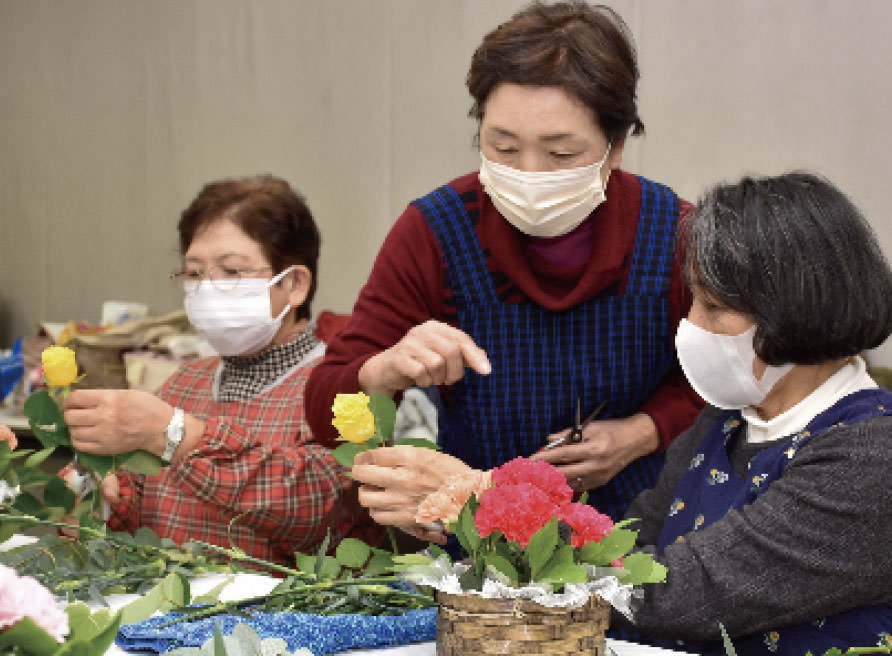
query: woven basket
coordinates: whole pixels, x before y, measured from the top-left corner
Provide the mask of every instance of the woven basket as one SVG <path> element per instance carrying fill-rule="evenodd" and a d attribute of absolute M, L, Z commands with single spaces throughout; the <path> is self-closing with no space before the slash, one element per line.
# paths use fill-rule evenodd
<path fill-rule="evenodd" d="M 572 609 L 546 607 L 532 601 L 516 599 L 488 599 L 473 595 L 459 595 L 437 592 L 436 599 L 439 605 L 437 643 L 437 656 L 466 656 L 476 654 L 556 654 L 602 656 L 605 652 L 605 634 L 609 624 L 610 606 L 595 594 L 583 607 Z"/>

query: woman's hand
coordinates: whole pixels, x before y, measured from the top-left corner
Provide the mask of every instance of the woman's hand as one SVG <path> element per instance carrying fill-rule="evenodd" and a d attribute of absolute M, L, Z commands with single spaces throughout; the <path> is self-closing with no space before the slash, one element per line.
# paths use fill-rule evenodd
<path fill-rule="evenodd" d="M 159 456 L 163 453 L 165 442 L 165 432 L 173 414 L 173 407 L 150 393 L 139 390 L 84 389 L 72 391 L 65 401 L 64 418 L 69 427 L 72 443 L 77 450 L 100 455 L 114 455 L 140 449 L 147 451 Z"/>
<path fill-rule="evenodd" d="M 537 460 L 545 460 L 557 466 L 565 475 L 571 487 L 578 491 L 593 489 L 605 484 L 633 461 L 656 450 L 659 445 L 659 434 L 651 417 L 643 412 L 624 419 L 611 419 L 592 422 L 583 429 L 583 441 L 573 444 L 568 444 L 534 454 L 531 458 Z M 568 430 L 548 436 L 549 442 L 567 434 Z"/>
<path fill-rule="evenodd" d="M 372 518 L 379 524 L 396 526 L 423 540 L 445 543 L 446 539 L 442 533 L 416 524 L 415 517 L 419 503 L 431 493 L 436 491 L 450 476 L 471 471 L 470 467 L 457 458 L 434 450 L 403 445 L 399 446 L 373 449 L 362 452 L 356 456 L 352 473 L 353 478 L 362 484 L 359 490 L 359 502 L 368 509 Z"/>
<path fill-rule="evenodd" d="M 490 374 L 491 366 L 485 351 L 478 347 L 470 336 L 458 329 L 438 321 L 430 320 L 409 330 L 403 338 L 393 346 L 368 359 L 359 370 L 358 377 L 360 387 L 367 393 L 378 392 L 392 397 L 395 393 L 413 386 L 423 387 L 454 383 L 463 377 L 465 367 L 469 367 L 483 375 Z"/>

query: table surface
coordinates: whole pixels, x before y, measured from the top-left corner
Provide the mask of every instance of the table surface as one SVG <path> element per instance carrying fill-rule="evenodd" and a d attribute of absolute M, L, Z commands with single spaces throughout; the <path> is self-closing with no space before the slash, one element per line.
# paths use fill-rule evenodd
<path fill-rule="evenodd" d="M 233 600 L 265 594 L 278 583 L 278 579 L 264 575 L 248 573 L 228 574 L 214 572 L 198 576 L 190 580 L 190 586 L 193 596 L 203 594 L 230 577 L 232 581 L 221 591 L 220 600 Z M 352 650 L 344 653 L 350 656 L 436 656 L 436 646 L 433 641 L 393 647 L 369 650 Z M 678 652 L 617 640 L 607 639 L 607 655 L 612 653 L 618 656 L 669 656 Z M 140 597 L 134 594 L 115 594 L 106 597 L 110 607 L 115 610 Z M 32 542 L 37 539 L 30 536 L 16 535 L 0 545 L 0 550 L 6 550 Z M 147 656 L 145 651 L 136 652 L 126 651 L 114 645 L 106 652 L 106 656 L 132 656 L 137 654 Z M 99 606 L 91 602 L 89 605 L 95 610 Z"/>

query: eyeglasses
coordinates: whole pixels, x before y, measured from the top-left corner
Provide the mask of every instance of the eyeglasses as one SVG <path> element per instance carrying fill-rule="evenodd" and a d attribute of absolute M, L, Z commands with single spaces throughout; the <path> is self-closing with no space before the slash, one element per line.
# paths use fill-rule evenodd
<path fill-rule="evenodd" d="M 181 284 L 186 295 L 192 295 L 196 293 L 202 280 L 207 279 L 214 288 L 222 292 L 230 292 L 238 288 L 240 281 L 245 277 L 251 277 L 255 274 L 272 269 L 271 265 L 253 268 L 239 268 L 220 265 L 209 267 L 205 272 L 194 270 L 180 270 L 170 273 L 170 279 Z"/>

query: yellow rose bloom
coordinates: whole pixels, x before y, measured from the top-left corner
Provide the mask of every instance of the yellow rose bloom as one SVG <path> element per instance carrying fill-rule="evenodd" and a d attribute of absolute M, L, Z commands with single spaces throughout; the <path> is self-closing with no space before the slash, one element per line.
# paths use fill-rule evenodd
<path fill-rule="evenodd" d="M 50 346 L 42 351 L 41 359 L 45 378 L 48 385 L 56 387 L 64 387 L 69 385 L 77 378 L 77 368 L 74 351 L 70 348 L 59 346 Z"/>
<path fill-rule="evenodd" d="M 373 437 L 375 433 L 375 421 L 374 416 L 369 406 L 370 397 L 360 392 L 355 394 L 337 394 L 332 407 L 334 418 L 331 423 L 338 431 L 342 439 L 355 443 L 364 443 Z"/>

